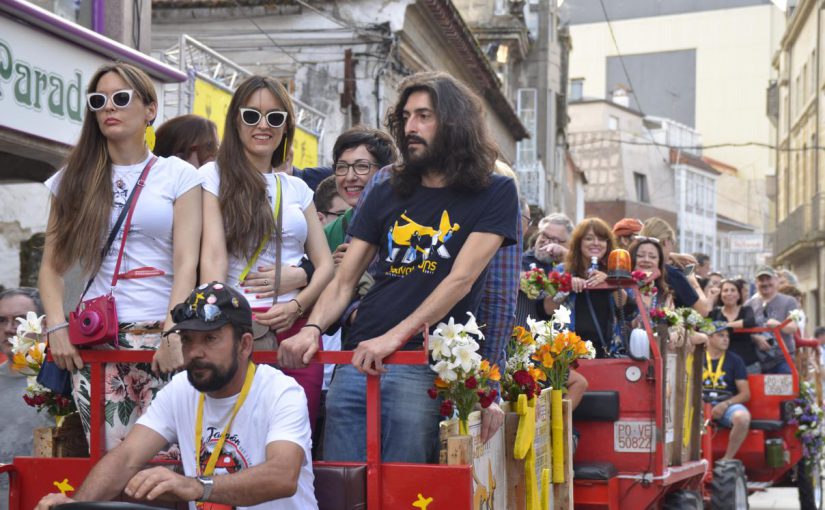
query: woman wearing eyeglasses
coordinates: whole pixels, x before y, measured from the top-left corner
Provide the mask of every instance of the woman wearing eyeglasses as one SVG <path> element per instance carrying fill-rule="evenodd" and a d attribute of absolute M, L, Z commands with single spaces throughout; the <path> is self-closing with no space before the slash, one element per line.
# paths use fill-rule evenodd
<path fill-rule="evenodd" d="M 202 167 L 200 171 L 205 177 L 203 208 L 204 227 L 202 243 L 201 282 L 225 281 L 240 288 L 255 311 L 255 345 L 257 350 L 274 348 L 276 338 L 289 338 L 305 325 L 304 314 L 313 306 L 321 291 L 332 278 L 333 264 L 323 231 L 315 210 L 312 192 L 301 179 L 274 170 L 287 159 L 295 128 L 294 110 L 288 93 L 280 83 L 268 77 L 253 76 L 242 82 L 234 94 L 227 112 L 223 138 L 215 161 Z M 316 364 L 304 369 L 285 372 L 294 377 L 306 390 L 312 425 L 318 412 L 323 368 Z M 298 265 L 306 252 L 315 268 L 311 281 L 300 290 L 284 278 L 287 268 Z"/>
<path fill-rule="evenodd" d="M 78 303 L 78 296 L 64 294 L 64 273 L 73 266 L 79 266 L 90 281 L 84 300 L 112 294 L 116 302 L 120 349 L 156 349 L 152 365 L 107 364 L 105 373 L 106 409 L 106 447 L 116 446 L 165 382 L 158 374 L 179 369 L 183 363 L 179 340 L 174 334 L 161 340 L 161 331 L 173 324 L 168 311 L 187 296 L 195 284 L 201 231 L 201 177 L 191 165 L 177 158 L 155 158 L 146 145 L 145 134 L 157 115 L 157 95 L 151 79 L 142 71 L 126 63 L 112 63 L 99 68 L 89 82 L 86 113 L 78 142 L 69 154 L 65 167 L 45 182 L 53 196 L 39 280 L 40 291 L 47 316 L 49 347 L 58 366 L 73 371 L 74 396 L 86 429 L 89 425 L 89 368 L 83 364 L 77 348 L 70 342 L 64 314 L 64 300 L 73 309 Z M 140 177 L 148 167 L 145 183 L 135 204 L 114 288 L 112 283 L 125 229 L 113 229 Z"/>
<path fill-rule="evenodd" d="M 344 243 L 349 223 L 352 219 L 354 211 L 363 192 L 371 178 L 378 170 L 391 164 L 397 159 L 397 150 L 393 140 L 387 133 L 363 126 L 356 126 L 339 135 L 333 147 L 333 164 L 334 176 L 337 193 L 349 207 L 345 213 L 325 227 L 325 231 L 330 249 L 334 251 L 333 260 L 337 266 L 343 258 L 348 244 Z"/>

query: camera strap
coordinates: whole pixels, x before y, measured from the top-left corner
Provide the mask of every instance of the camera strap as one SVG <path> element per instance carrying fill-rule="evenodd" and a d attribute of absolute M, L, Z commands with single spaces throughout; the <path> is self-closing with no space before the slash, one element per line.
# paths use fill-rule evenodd
<path fill-rule="evenodd" d="M 126 239 L 130 228 L 132 215 L 134 211 L 138 197 L 145 184 L 146 179 L 150 170 L 157 160 L 157 156 L 153 156 L 144 168 L 137 182 L 133 188 L 113 227 L 101 252 L 101 264 L 106 254 L 111 247 L 122 225 L 125 224 L 119 252 L 111 284 L 112 288 L 116 285 L 125 245 Z M 94 274 L 88 281 L 79 301 L 82 303 L 85 296 L 92 284 L 97 274 Z"/>

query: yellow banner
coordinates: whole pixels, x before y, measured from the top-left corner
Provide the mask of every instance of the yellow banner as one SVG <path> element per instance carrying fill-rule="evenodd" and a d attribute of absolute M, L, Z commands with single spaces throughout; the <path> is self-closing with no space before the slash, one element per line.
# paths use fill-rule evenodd
<path fill-rule="evenodd" d="M 314 135 L 296 126 L 295 133 L 295 139 L 293 143 L 293 150 L 294 154 L 293 161 L 294 166 L 301 169 L 305 168 L 318 166 L 318 138 Z"/>
<path fill-rule="evenodd" d="M 192 113 L 208 119 L 214 122 L 217 126 L 219 138 L 222 139 L 224 128 L 226 114 L 229 105 L 232 98 L 232 94 L 201 79 L 195 79 L 194 88 L 194 98 L 192 108 Z"/>

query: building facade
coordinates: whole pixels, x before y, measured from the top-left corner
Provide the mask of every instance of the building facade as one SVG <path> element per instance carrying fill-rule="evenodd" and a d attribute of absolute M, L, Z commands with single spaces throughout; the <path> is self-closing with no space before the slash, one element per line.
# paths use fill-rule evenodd
<path fill-rule="evenodd" d="M 186 75 L 102 34 L 115 26 L 87 21 L 102 33 L 77 25 L 70 17 L 78 14 L 72 3 L 55 10 L 70 20 L 28 2 L 9 0 L 0 3 L 0 285 L 6 287 L 35 286 L 50 201 L 49 191 L 41 184 L 58 169 L 79 135 L 82 119 L 86 113 L 85 96 L 88 81 L 99 66 L 115 59 L 131 63 L 148 72 L 160 94 L 165 84 L 186 80 Z M 112 20 L 121 19 L 114 13 L 123 11 L 118 7 L 107 5 Z M 67 295 L 76 296 L 71 278 Z M 86 10 L 86 18 L 93 12 Z"/>
<path fill-rule="evenodd" d="M 612 224 L 625 217 L 645 219 L 655 216 L 663 218 L 677 230 L 679 244 L 678 250 L 684 252 L 705 252 L 712 256 L 718 255 L 716 185 L 720 172 L 705 161 L 700 150 L 701 138 L 695 130 L 673 120 L 643 115 L 629 106 L 626 95 L 619 94 L 611 101 L 596 99 L 574 101 L 569 104 L 570 120 L 568 136 L 572 160 L 586 175 L 588 183 L 585 187 L 585 211 L 587 216 L 597 216 Z M 686 150 L 679 147 L 695 147 Z"/>
<path fill-rule="evenodd" d="M 775 173 L 772 153 L 766 146 L 772 143 L 770 122 L 764 117 L 765 106 L 764 89 L 771 77 L 770 57 L 778 45 L 782 30 L 783 14 L 770 0 L 719 0 L 714 2 L 641 0 L 604 3 L 604 11 L 599 0 L 566 0 L 562 6 L 562 17 L 569 23 L 573 47 L 570 55 L 569 92 L 571 99 L 609 97 L 615 90 L 623 88 L 629 91 L 630 106 L 649 116 L 671 119 L 702 133 L 702 142 L 709 147 L 703 154 L 734 167 L 737 173 L 720 175 L 717 181 L 718 213 L 761 233 L 768 225 L 768 205 L 765 192 L 765 176 Z M 748 30 L 731 30 L 734 25 Z"/>
<path fill-rule="evenodd" d="M 813 0 L 801 0 L 788 18 L 787 26 L 780 49 L 773 60 L 776 80 L 769 90 L 769 103 L 777 105 L 770 118 L 776 123 L 775 141 L 777 166 L 776 185 L 776 225 L 774 239 L 774 261 L 796 273 L 805 301 L 805 309 L 811 325 L 821 325 L 825 317 L 825 304 L 820 289 L 825 288 L 825 172 L 822 167 L 820 129 L 825 129 L 825 104 L 822 99 L 825 86 L 825 77 L 822 73 L 822 31 L 825 26 L 822 10 L 824 2 Z"/>
<path fill-rule="evenodd" d="M 562 211 L 572 218 L 577 216 L 575 196 L 569 197 L 565 159 L 567 113 L 566 108 L 566 76 L 570 41 L 566 28 L 560 26 L 557 2 L 549 0 L 516 1 L 508 0 L 454 0 L 456 5 L 501 79 L 504 92 L 516 107 L 519 116 L 531 136 L 518 142 L 514 167 L 520 178 L 522 192 L 530 203 L 547 212 Z M 577 182 L 573 179 L 574 191 Z"/>
<path fill-rule="evenodd" d="M 517 143 L 529 136 L 512 103 L 505 95 L 501 79 L 452 2 L 429 0 L 404 1 L 387 3 L 374 0 L 339 2 L 315 2 L 312 6 L 292 1 L 189 1 L 183 6 L 172 0 L 153 0 L 152 48 L 159 54 L 178 45 L 182 34 L 187 34 L 239 66 L 252 72 L 278 77 L 288 85 L 294 97 L 325 117 L 325 127 L 319 148 L 321 165 L 331 162 L 332 145 L 339 134 L 354 124 L 383 127 L 385 114 L 396 98 L 396 85 L 406 76 L 417 71 L 432 70 L 446 71 L 469 85 L 484 100 L 488 124 L 507 162 L 516 162 Z"/>

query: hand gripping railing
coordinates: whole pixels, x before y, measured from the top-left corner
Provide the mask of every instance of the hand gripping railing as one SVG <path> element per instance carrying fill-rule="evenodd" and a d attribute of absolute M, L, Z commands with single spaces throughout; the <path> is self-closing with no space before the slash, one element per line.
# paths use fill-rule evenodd
<path fill-rule="evenodd" d="M 797 395 L 799 390 L 799 374 L 793 359 L 788 351 L 783 338 L 781 330 L 791 322 L 790 317 L 774 327 L 737 328 L 732 331 L 735 333 L 748 333 L 752 334 L 765 333 L 770 333 L 774 335 L 774 338 L 780 348 L 787 363 L 790 368 L 793 382 L 793 389 L 794 395 Z"/>
<path fill-rule="evenodd" d="M 84 363 L 90 365 L 90 459 L 96 463 L 105 453 L 104 417 L 105 413 L 104 382 L 104 364 L 109 363 L 151 363 L 155 351 L 145 350 L 79 350 L 80 355 Z M 381 461 L 381 407 L 380 376 L 366 375 L 366 419 L 367 453 L 366 457 L 367 477 L 367 508 L 374 509 L 381 509 L 382 470 Z M 428 326 L 424 325 L 415 334 L 422 333 L 424 339 L 422 349 L 411 351 L 396 351 L 383 360 L 383 365 L 419 365 L 428 363 Z M 319 351 L 313 357 L 310 363 L 335 364 L 347 364 L 352 362 L 353 351 Z M 277 351 L 257 351 L 252 353 L 252 358 L 256 363 L 277 364 Z M 0 472 L 6 471 L 5 466 L 0 466 Z"/>

